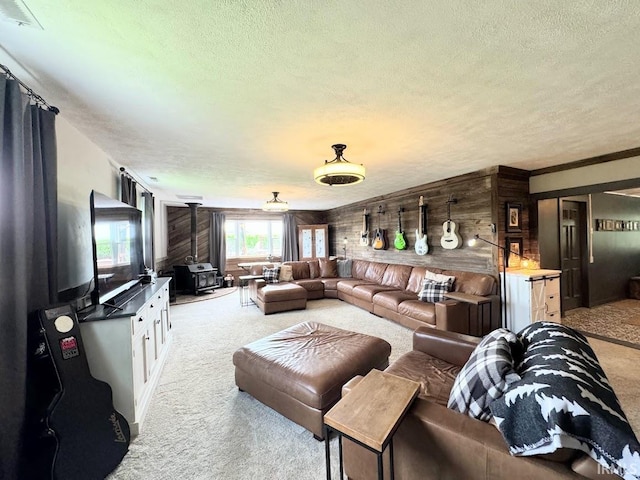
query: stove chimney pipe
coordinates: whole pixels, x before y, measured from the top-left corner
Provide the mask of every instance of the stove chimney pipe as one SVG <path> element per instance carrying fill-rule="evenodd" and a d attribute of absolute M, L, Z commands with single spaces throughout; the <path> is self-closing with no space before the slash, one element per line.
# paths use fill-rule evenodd
<path fill-rule="evenodd" d="M 198 263 L 197 252 L 197 209 L 202 203 L 185 203 L 190 207 L 191 227 L 191 255 L 186 258 L 186 263 Z"/>

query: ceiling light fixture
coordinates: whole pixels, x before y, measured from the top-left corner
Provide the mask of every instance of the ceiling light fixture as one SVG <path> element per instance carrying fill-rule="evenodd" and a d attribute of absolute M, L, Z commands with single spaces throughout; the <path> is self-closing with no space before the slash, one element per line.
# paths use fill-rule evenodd
<path fill-rule="evenodd" d="M 322 185 L 339 186 L 353 185 L 362 182 L 365 178 L 365 167 L 361 164 L 356 164 L 348 162 L 343 156 L 343 152 L 347 146 L 343 144 L 336 144 L 332 146 L 336 154 L 336 158 L 330 162 L 326 160 L 323 166 L 314 169 L 314 178 L 316 182 Z"/>
<path fill-rule="evenodd" d="M 289 210 L 288 202 L 278 199 L 279 192 L 273 192 L 273 198 L 265 203 L 262 207 L 262 211 L 275 212 L 285 212 Z"/>

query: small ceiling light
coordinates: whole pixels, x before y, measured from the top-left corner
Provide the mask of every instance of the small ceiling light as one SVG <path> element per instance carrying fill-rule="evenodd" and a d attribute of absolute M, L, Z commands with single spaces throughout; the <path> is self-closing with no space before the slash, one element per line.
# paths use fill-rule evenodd
<path fill-rule="evenodd" d="M 262 209 L 263 211 L 274 212 L 285 212 L 289 210 L 288 202 L 278 199 L 279 192 L 273 192 L 273 198 L 263 204 Z"/>
<path fill-rule="evenodd" d="M 356 164 L 348 162 L 342 155 L 344 150 L 346 149 L 346 145 L 342 144 L 331 145 L 336 154 L 336 158 L 330 162 L 326 160 L 323 166 L 314 169 L 314 178 L 316 182 L 323 185 L 336 186 L 340 186 L 353 185 L 362 182 L 365 178 L 365 167 L 361 164 Z"/>

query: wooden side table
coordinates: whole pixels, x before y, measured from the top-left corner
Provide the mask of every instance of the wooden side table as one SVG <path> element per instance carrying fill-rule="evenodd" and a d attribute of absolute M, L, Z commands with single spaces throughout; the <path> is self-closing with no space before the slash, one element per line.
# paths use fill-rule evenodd
<path fill-rule="evenodd" d="M 444 294 L 445 298 L 458 301 L 469 304 L 469 316 L 468 335 L 479 336 L 483 336 L 490 332 L 493 328 L 492 321 L 492 298 L 459 292 L 449 292 Z M 471 328 L 475 325 L 476 328 Z"/>
<path fill-rule="evenodd" d="M 371 370 L 354 388 L 324 415 L 324 430 L 327 480 L 331 480 L 330 453 L 330 432 L 334 431 L 338 434 L 340 471 L 340 480 L 344 478 L 343 468 L 342 437 L 346 438 L 377 454 L 378 479 L 383 480 L 383 453 L 388 445 L 391 477 L 394 478 L 393 455 L 393 435 L 419 391 L 420 384 L 413 381 L 377 370 Z"/>

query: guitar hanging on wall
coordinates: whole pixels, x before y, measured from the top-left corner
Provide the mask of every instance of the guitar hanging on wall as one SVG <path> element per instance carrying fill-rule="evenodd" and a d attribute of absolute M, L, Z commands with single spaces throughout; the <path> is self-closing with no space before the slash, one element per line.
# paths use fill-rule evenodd
<path fill-rule="evenodd" d="M 407 249 L 407 244 L 404 233 L 402 229 L 401 222 L 401 213 L 405 210 L 401 206 L 398 210 L 398 229 L 395 234 L 394 245 L 395 249 L 399 250 L 403 250 Z"/>
<path fill-rule="evenodd" d="M 419 226 L 416 230 L 416 237 L 415 250 L 416 254 L 420 255 L 424 255 L 428 253 L 429 249 L 428 248 L 426 230 L 426 225 L 423 226 L 423 219 L 425 219 L 425 225 L 426 223 L 426 206 L 423 202 L 423 196 L 420 196 L 419 203 Z"/>
<path fill-rule="evenodd" d="M 368 246 L 370 240 L 369 236 L 368 221 L 369 213 L 368 215 L 367 210 L 365 207 L 363 214 L 363 224 L 360 239 L 360 245 L 363 246 Z"/>
<path fill-rule="evenodd" d="M 385 250 L 387 247 L 386 234 L 385 230 L 380 228 L 380 215 L 384 213 L 381 204 L 378 209 L 378 227 L 376 230 L 373 242 L 373 248 L 376 250 Z"/>
<path fill-rule="evenodd" d="M 453 249 L 457 248 L 461 245 L 462 241 L 461 237 L 456 231 L 456 224 L 451 220 L 450 209 L 451 204 L 457 204 L 457 200 L 450 195 L 449 199 L 447 202 L 448 217 L 447 221 L 443 223 L 443 234 L 441 238 L 441 246 L 446 249 Z"/>

